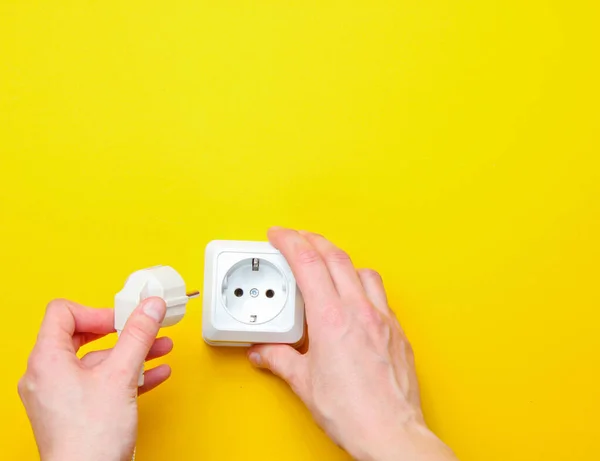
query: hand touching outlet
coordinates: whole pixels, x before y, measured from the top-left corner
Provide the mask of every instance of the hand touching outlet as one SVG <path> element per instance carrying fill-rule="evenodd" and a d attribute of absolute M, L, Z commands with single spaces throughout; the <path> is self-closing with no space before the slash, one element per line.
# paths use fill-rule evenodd
<path fill-rule="evenodd" d="M 305 356 L 287 345 L 260 345 L 250 349 L 249 358 L 257 366 L 269 369 L 289 383 L 293 390 L 306 404 L 318 423 L 332 439 L 357 459 L 363 461 L 438 461 L 455 460 L 453 453 L 426 426 L 421 409 L 412 349 L 388 303 L 382 280 L 376 272 L 368 270 L 356 270 L 347 254 L 320 235 L 278 228 L 269 231 L 270 242 L 285 256 L 293 271 L 305 301 L 310 345 Z"/>

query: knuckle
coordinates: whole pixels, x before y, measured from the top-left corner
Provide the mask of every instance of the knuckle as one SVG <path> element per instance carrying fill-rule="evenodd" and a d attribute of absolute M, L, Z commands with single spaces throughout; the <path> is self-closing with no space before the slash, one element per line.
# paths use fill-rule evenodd
<path fill-rule="evenodd" d="M 271 355 L 267 360 L 268 368 L 275 374 L 284 380 L 295 392 L 301 388 L 302 379 L 300 371 L 297 365 L 293 365 L 287 361 L 285 356 L 276 353 Z"/>
<path fill-rule="evenodd" d="M 58 310 L 63 310 L 68 302 L 66 299 L 60 298 L 59 298 L 51 300 L 47 305 L 46 308 L 46 314 L 50 314 Z"/>
<path fill-rule="evenodd" d="M 35 373 L 40 371 L 42 369 L 45 362 L 39 353 L 33 352 L 29 357 L 28 359 L 27 366 L 28 371 L 31 371 Z"/>
<path fill-rule="evenodd" d="M 360 275 L 365 278 L 377 281 L 382 281 L 382 278 L 380 274 L 376 270 L 367 268 L 366 268 L 359 270 Z"/>
<path fill-rule="evenodd" d="M 351 259 L 348 253 L 340 249 L 332 249 L 326 254 L 326 258 L 328 262 L 337 263 L 347 263 L 351 262 Z"/>
<path fill-rule="evenodd" d="M 320 256 L 318 252 L 313 248 L 308 248 L 300 251 L 297 257 L 299 263 L 305 265 L 312 265 L 320 260 Z"/>
<path fill-rule="evenodd" d="M 31 378 L 31 376 L 27 372 L 21 378 L 18 383 L 17 386 L 18 395 L 20 396 L 21 400 L 25 400 L 31 393 L 35 391 L 35 380 Z"/>
<path fill-rule="evenodd" d="M 279 354 L 269 348 L 266 349 L 261 352 L 262 359 L 263 357 L 264 364 L 268 369 L 274 372 L 278 372 L 282 370 L 285 365 L 285 362 L 283 362 Z"/>
<path fill-rule="evenodd" d="M 367 325 L 377 328 L 380 328 L 387 324 L 382 314 L 369 303 L 365 302 L 360 308 L 362 315 L 363 322 Z"/>
<path fill-rule="evenodd" d="M 17 386 L 17 390 L 19 395 L 22 400 L 24 396 L 26 391 L 25 375 L 23 377 L 19 379 Z"/>
<path fill-rule="evenodd" d="M 144 346 L 149 348 L 154 343 L 155 339 L 155 335 L 154 335 L 146 329 L 140 319 L 135 319 L 139 321 L 132 322 L 124 329 L 124 334 L 126 334 L 135 341 L 138 342 Z"/>
<path fill-rule="evenodd" d="M 264 364 L 269 370 L 274 371 L 274 372 L 279 370 L 280 366 L 279 360 L 277 359 L 276 355 L 271 352 L 263 352 L 263 356 Z"/>

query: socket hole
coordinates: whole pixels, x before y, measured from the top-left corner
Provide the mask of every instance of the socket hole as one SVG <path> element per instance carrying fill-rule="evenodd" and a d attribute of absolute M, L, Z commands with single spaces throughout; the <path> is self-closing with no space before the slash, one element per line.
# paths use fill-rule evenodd
<path fill-rule="evenodd" d="M 271 289 L 270 289 L 266 291 L 266 294 L 267 298 L 273 298 L 275 294 L 273 290 Z"/>
<path fill-rule="evenodd" d="M 237 288 L 236 290 L 235 288 L 234 295 L 237 297 L 242 297 L 244 293 L 244 292 L 241 288 Z"/>

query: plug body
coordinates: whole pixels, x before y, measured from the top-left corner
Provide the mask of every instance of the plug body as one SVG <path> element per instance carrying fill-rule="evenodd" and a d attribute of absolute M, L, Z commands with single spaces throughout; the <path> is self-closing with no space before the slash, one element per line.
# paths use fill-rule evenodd
<path fill-rule="evenodd" d="M 187 303 L 189 299 L 184 281 L 177 271 L 168 266 L 157 266 L 137 271 L 129 276 L 122 290 L 116 294 L 114 310 L 114 326 L 119 336 L 122 332 L 129 317 L 136 307 L 144 300 L 150 297 L 160 297 L 165 301 L 167 308 L 166 315 L 161 326 L 164 327 L 176 324 L 184 317 Z M 143 369 L 138 384 L 143 385 Z"/>
<path fill-rule="evenodd" d="M 282 343 L 296 345 L 301 344 L 304 337 L 304 302 L 290 267 L 282 254 L 267 242 L 235 241 L 216 240 L 209 243 L 206 248 L 203 311 L 203 338 L 208 344 L 218 346 L 247 346 L 258 343 Z"/>

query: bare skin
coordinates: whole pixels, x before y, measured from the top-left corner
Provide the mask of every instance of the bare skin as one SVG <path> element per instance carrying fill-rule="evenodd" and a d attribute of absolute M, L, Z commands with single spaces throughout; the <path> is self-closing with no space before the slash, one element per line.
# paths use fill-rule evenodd
<path fill-rule="evenodd" d="M 286 381 L 307 406 L 317 422 L 333 440 L 359 461 L 436 461 L 457 460 L 452 452 L 426 426 L 421 409 L 418 383 L 415 371 L 413 351 L 398 321 L 389 306 L 382 279 L 375 271 L 362 269 L 357 271 L 348 255 L 322 236 L 307 232 L 276 228 L 269 231 L 270 242 L 282 252 L 291 266 L 305 299 L 310 347 L 304 355 L 287 345 L 261 345 L 250 349 L 249 358 L 256 366 L 267 368 Z"/>
<path fill-rule="evenodd" d="M 316 421 L 333 440 L 358 461 L 456 461 L 453 453 L 426 426 L 421 409 L 412 349 L 389 305 L 381 277 L 372 270 L 356 270 L 347 254 L 320 235 L 278 228 L 269 230 L 269 240 L 287 257 L 305 299 L 310 347 L 304 355 L 287 345 L 260 345 L 249 349 L 249 360 L 256 366 L 268 369 L 286 381 L 312 412 Z M 137 378 L 144 362 L 168 354 L 174 344 L 167 338 L 156 339 L 166 308 L 162 299 L 150 298 L 142 303 L 131 316 L 114 349 L 92 352 L 79 359 L 76 353 L 81 346 L 114 331 L 112 309 L 92 309 L 64 300 L 53 301 L 49 305 L 25 373 L 19 383 L 19 392 L 32 426 L 42 461 L 126 461 L 131 459 L 137 432 Z M 147 392 L 166 381 L 171 373 L 167 364 L 145 371 L 145 383 L 138 393 Z"/>
<path fill-rule="evenodd" d="M 158 298 L 150 298 L 143 302 L 131 316 L 114 349 L 90 352 L 79 360 L 76 353 L 81 346 L 114 331 L 113 309 L 92 309 L 64 300 L 55 300 L 49 304 L 34 348 L 30 356 L 26 373 L 19 382 L 18 389 L 32 426 L 42 461 L 73 461 L 130 460 L 135 446 L 138 419 L 137 402 L 139 372 L 144 361 L 163 356 L 172 350 L 173 344 L 169 338 L 155 339 L 166 310 L 165 302 Z M 145 382 L 139 393 L 147 392 L 164 382 L 171 374 L 167 364 L 145 371 Z"/>

